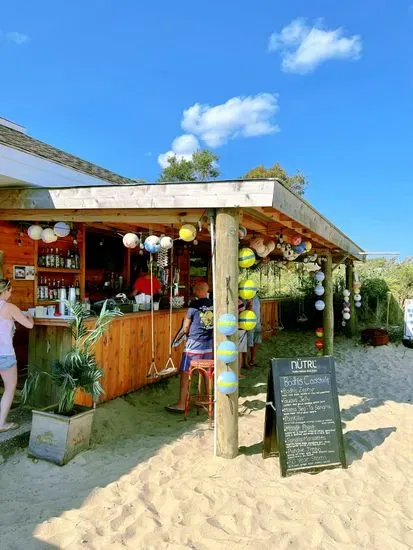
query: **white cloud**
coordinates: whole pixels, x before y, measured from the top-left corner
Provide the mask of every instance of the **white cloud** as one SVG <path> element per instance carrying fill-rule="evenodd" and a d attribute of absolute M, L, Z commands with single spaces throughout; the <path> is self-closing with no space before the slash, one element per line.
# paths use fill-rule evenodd
<path fill-rule="evenodd" d="M 162 168 L 166 168 L 168 165 L 168 158 L 175 156 L 180 159 L 184 159 L 189 160 L 194 152 L 199 149 L 200 145 L 198 139 L 194 135 L 190 134 L 184 134 L 174 139 L 172 143 L 171 150 L 158 156 L 158 163 Z"/>
<path fill-rule="evenodd" d="M 22 45 L 30 41 L 30 39 L 28 35 L 22 33 L 16 32 L 7 32 L 5 35 L 7 40 L 11 42 L 13 42 L 18 45 Z"/>
<path fill-rule="evenodd" d="M 322 20 L 317 21 L 313 27 L 308 26 L 305 19 L 300 18 L 294 20 L 278 33 L 273 33 L 270 37 L 268 47 L 269 52 L 280 51 L 282 60 L 282 71 L 304 74 L 312 71 L 323 62 L 332 59 L 351 59 L 356 60 L 360 58 L 362 47 L 361 37 L 357 34 L 347 38 L 343 36 L 344 32 L 342 28 L 331 30 L 324 30 Z"/>
<path fill-rule="evenodd" d="M 278 127 L 273 123 L 272 118 L 278 110 L 277 96 L 269 93 L 263 93 L 252 96 L 231 98 L 225 103 L 212 107 L 208 105 L 196 103 L 184 111 L 181 125 L 184 130 L 196 135 L 210 147 L 217 147 L 225 144 L 228 140 L 241 137 L 250 137 L 268 134 L 278 131 Z"/>

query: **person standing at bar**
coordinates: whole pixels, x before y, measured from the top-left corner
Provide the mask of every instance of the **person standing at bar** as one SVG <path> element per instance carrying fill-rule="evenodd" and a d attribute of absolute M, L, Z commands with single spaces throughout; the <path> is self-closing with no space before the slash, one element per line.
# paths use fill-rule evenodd
<path fill-rule="evenodd" d="M 153 295 L 159 295 L 161 291 L 161 284 L 157 278 L 153 274 L 152 277 L 148 271 L 147 266 L 142 266 L 138 271 L 138 276 L 135 281 L 132 289 L 131 296 L 134 296 L 141 293 L 148 295 L 152 294 L 151 293 L 151 277 L 152 279 L 152 283 Z"/>
<path fill-rule="evenodd" d="M 4 393 L 0 403 L 0 433 L 19 428 L 17 423 L 7 423 L 7 417 L 11 407 L 17 383 L 17 367 L 15 351 L 13 345 L 13 337 L 15 329 L 15 321 L 30 329 L 34 327 L 33 318 L 29 315 L 24 315 L 17 306 L 8 302 L 12 294 L 12 289 L 10 281 L 6 279 L 0 279 L 0 375 L 4 384 Z"/>

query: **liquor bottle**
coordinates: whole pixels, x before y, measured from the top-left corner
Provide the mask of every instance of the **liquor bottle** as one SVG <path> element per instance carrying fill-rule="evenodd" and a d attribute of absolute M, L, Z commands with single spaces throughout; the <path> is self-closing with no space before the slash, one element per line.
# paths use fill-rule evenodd
<path fill-rule="evenodd" d="M 80 302 L 80 287 L 79 282 L 77 279 L 75 283 L 75 287 L 76 301 L 79 302 Z"/>
<path fill-rule="evenodd" d="M 55 267 L 58 268 L 60 267 L 60 259 L 59 250 L 60 249 L 56 248 L 55 253 Z"/>
<path fill-rule="evenodd" d="M 67 253 L 66 262 L 66 266 L 65 264 L 66 269 L 71 269 L 72 267 L 72 261 L 70 253 L 70 250 L 68 250 Z"/>
<path fill-rule="evenodd" d="M 52 295 L 51 300 L 57 300 L 57 290 L 56 279 L 53 279 L 52 288 Z"/>
<path fill-rule="evenodd" d="M 38 300 L 42 300 L 43 293 L 42 282 L 42 277 L 39 277 L 38 279 L 38 283 L 37 296 Z"/>
<path fill-rule="evenodd" d="M 55 249 L 51 248 L 50 257 L 50 267 L 53 268 L 55 267 L 55 259 L 54 250 Z"/>
<path fill-rule="evenodd" d="M 76 247 L 75 250 L 75 261 L 76 269 L 80 269 L 80 253 L 78 247 Z"/>
<path fill-rule="evenodd" d="M 45 260 L 45 267 L 50 267 L 50 250 L 51 249 L 47 248 Z"/>
<path fill-rule="evenodd" d="M 44 266 L 43 261 L 43 249 L 40 249 L 39 252 L 38 258 L 38 262 L 37 262 L 39 267 L 40 267 Z"/>

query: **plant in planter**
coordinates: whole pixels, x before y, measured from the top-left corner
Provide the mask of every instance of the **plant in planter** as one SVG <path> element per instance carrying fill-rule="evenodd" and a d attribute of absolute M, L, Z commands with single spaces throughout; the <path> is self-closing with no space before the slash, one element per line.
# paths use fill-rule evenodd
<path fill-rule="evenodd" d="M 103 391 L 101 384 L 103 372 L 98 363 L 94 351 L 95 346 L 103 336 L 113 318 L 122 314 L 117 311 L 109 311 L 105 302 L 99 315 L 89 329 L 85 324 L 85 319 L 90 316 L 83 309 L 81 304 L 71 304 L 67 302 L 66 306 L 73 317 L 70 327 L 72 335 L 72 346 L 63 359 L 54 361 L 50 373 L 30 365 L 29 374 L 22 391 L 22 401 L 27 404 L 43 377 L 49 377 L 57 388 L 57 404 L 54 412 L 39 411 L 33 410 L 32 426 L 29 445 L 29 453 L 34 456 L 50 460 L 60 465 L 64 464 L 81 451 L 89 447 L 94 410 L 97 402 Z M 78 389 L 91 396 L 93 403 L 93 408 L 75 407 L 75 397 Z"/>

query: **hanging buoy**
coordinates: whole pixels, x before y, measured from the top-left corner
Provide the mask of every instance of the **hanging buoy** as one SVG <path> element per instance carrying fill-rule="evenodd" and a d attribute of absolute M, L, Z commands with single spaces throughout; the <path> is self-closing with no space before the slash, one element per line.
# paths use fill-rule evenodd
<path fill-rule="evenodd" d="M 323 341 L 321 339 L 317 339 L 315 343 L 315 347 L 319 350 L 323 349 L 324 345 Z"/>
<path fill-rule="evenodd" d="M 70 226 L 65 222 L 57 222 L 54 226 L 54 233 L 59 237 L 65 237 L 69 235 L 70 231 Z"/>
<path fill-rule="evenodd" d="M 35 224 L 30 226 L 27 231 L 29 237 L 33 240 L 40 240 L 42 236 L 43 228 L 39 225 Z"/>
<path fill-rule="evenodd" d="M 320 327 L 316 329 L 316 335 L 318 338 L 322 338 L 324 334 L 324 329 Z"/>
<path fill-rule="evenodd" d="M 137 235 L 133 233 L 126 233 L 123 237 L 123 243 L 126 248 L 128 248 L 132 249 L 136 248 L 139 243 L 139 239 Z"/>
<path fill-rule="evenodd" d="M 231 314 L 227 313 L 220 316 L 218 320 L 217 327 L 219 332 L 227 336 L 235 334 L 238 328 L 237 320 L 235 316 Z"/>
<path fill-rule="evenodd" d="M 317 300 L 315 303 L 315 308 L 319 311 L 320 311 L 324 310 L 325 306 L 325 304 L 323 300 Z"/>
<path fill-rule="evenodd" d="M 250 248 L 242 248 L 239 252 L 239 267 L 244 268 L 248 268 L 255 264 L 255 255 L 254 251 Z"/>
<path fill-rule="evenodd" d="M 160 238 L 154 235 L 151 235 L 146 238 L 144 245 L 146 251 L 153 254 L 158 252 L 160 247 Z"/>
<path fill-rule="evenodd" d="M 237 345 L 233 342 L 229 340 L 225 340 L 219 344 L 217 351 L 217 355 L 220 360 L 225 363 L 230 363 L 238 359 L 238 349 Z"/>
<path fill-rule="evenodd" d="M 257 324 L 257 318 L 255 313 L 251 310 L 244 310 L 246 311 L 242 311 L 239 315 L 239 321 L 238 319 L 239 328 L 246 331 L 253 330 Z"/>
<path fill-rule="evenodd" d="M 238 378 L 236 374 L 231 370 L 224 371 L 218 376 L 217 383 L 217 387 L 220 392 L 225 395 L 229 395 L 235 393 L 238 387 Z"/>
<path fill-rule="evenodd" d="M 187 242 L 190 242 L 194 240 L 197 234 L 196 229 L 192 224 L 186 224 L 181 227 L 179 231 L 179 238 Z"/>
<path fill-rule="evenodd" d="M 163 236 L 160 240 L 160 244 L 161 248 L 168 250 L 172 248 L 173 244 L 173 241 L 171 237 L 167 236 Z"/>
<path fill-rule="evenodd" d="M 248 300 L 254 298 L 257 292 L 257 288 L 255 282 L 250 279 L 246 279 L 248 280 L 244 280 L 239 283 L 239 295 L 242 299 L 246 299 Z"/>

